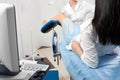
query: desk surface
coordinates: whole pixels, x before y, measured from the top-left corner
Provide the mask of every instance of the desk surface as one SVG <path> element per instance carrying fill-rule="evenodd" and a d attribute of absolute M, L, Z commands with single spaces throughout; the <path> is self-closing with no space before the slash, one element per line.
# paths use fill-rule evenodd
<path fill-rule="evenodd" d="M 50 69 L 51 69 L 55 68 L 53 64 L 49 61 L 47 57 L 39 59 L 35 59 L 36 61 L 45 62 L 49 63 L 50 65 Z"/>

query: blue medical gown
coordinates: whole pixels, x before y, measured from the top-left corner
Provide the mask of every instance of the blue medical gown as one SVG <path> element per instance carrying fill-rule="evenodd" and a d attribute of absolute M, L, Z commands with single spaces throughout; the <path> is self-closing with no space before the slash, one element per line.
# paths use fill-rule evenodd
<path fill-rule="evenodd" d="M 74 80 L 120 80 L 120 54 L 111 54 L 100 57 L 99 58 L 99 65 L 98 67 L 94 69 L 90 68 L 83 63 L 80 58 L 75 52 L 71 50 L 67 50 L 66 47 L 74 36 L 80 33 L 79 27 L 75 27 L 70 31 L 72 32 L 64 32 L 65 30 L 63 29 L 64 36 L 63 34 L 64 39 L 61 41 L 59 45 L 62 58 L 63 61 L 66 68 L 70 75 L 73 79 Z"/>

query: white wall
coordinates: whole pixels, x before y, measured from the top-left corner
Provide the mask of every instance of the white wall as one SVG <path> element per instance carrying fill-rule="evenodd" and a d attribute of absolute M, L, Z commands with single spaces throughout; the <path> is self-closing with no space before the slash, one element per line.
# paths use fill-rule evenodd
<path fill-rule="evenodd" d="M 42 24 L 41 24 L 44 19 L 46 19 L 50 18 L 58 12 L 58 9 L 56 8 L 59 8 L 58 5 L 54 5 L 58 7 L 50 6 L 47 4 L 52 0 L 20 0 L 18 1 L 17 2 L 19 6 L 18 8 L 19 10 L 19 16 L 20 22 L 19 20 L 20 24 L 19 25 L 21 26 L 22 36 L 23 52 L 23 53 L 27 54 L 25 53 L 31 53 L 33 52 L 41 46 L 46 45 L 51 45 L 50 42 L 51 44 L 50 39 L 51 41 L 51 35 L 50 33 L 44 34 L 43 35 L 40 31 L 40 27 L 41 29 Z M 56 3 L 57 3 L 56 0 L 53 1 Z"/>
<path fill-rule="evenodd" d="M 58 13 L 60 9 L 59 6 L 60 6 L 59 1 L 53 0 L 0 0 L 0 3 L 10 3 L 15 4 L 16 8 L 17 24 L 18 33 L 18 37 L 19 47 L 20 57 L 24 57 L 22 56 L 27 53 L 31 53 L 33 52 L 41 46 L 44 45 L 50 46 L 51 44 L 51 32 L 46 34 L 42 34 L 40 31 L 41 26 L 42 26 L 41 22 L 45 19 L 46 19 L 50 18 Z M 52 1 L 56 4 L 53 6 L 47 5 Z"/>
<path fill-rule="evenodd" d="M 42 24 L 41 24 L 43 20 L 53 17 L 55 15 L 60 12 L 61 8 L 66 2 L 68 0 L 0 0 L 0 3 L 2 3 L 2 2 L 15 4 L 16 8 L 17 24 L 18 34 L 19 50 L 20 55 L 21 59 L 24 55 L 24 54 L 28 53 L 32 53 L 41 46 L 50 46 L 51 44 L 51 42 L 52 32 L 51 32 L 44 34 L 40 32 L 40 30 L 42 26 Z M 59 28 L 61 27 L 57 28 L 57 31 L 60 35 L 61 33 L 61 28 Z M 94 0 L 86 0 L 89 2 L 93 4 L 94 4 Z M 51 4 L 51 1 L 55 3 L 55 5 L 49 5 L 50 2 Z"/>

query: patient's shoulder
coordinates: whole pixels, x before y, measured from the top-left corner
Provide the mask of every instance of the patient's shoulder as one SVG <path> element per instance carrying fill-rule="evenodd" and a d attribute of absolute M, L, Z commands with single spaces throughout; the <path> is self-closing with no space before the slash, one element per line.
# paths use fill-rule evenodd
<path fill-rule="evenodd" d="M 83 22 L 80 26 L 80 32 L 84 32 L 87 28 L 92 28 L 92 18 L 89 19 Z"/>

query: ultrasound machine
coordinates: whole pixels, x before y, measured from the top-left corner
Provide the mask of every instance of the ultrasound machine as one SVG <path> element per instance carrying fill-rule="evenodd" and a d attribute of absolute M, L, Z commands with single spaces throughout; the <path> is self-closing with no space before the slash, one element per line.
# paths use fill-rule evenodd
<path fill-rule="evenodd" d="M 39 63 L 36 61 L 28 61 L 24 60 L 20 62 L 19 55 L 18 47 L 17 32 L 16 19 L 15 6 L 12 4 L 0 3 L 0 80 L 43 80 L 43 78 L 48 70 L 49 70 L 50 65 L 48 64 L 43 63 Z"/>

